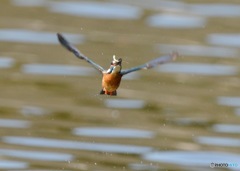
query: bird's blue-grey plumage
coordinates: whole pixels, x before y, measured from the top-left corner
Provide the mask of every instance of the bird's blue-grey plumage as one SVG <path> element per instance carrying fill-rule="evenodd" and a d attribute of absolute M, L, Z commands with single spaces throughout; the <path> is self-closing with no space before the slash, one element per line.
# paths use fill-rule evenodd
<path fill-rule="evenodd" d="M 173 60 L 178 56 L 178 52 L 173 52 L 172 54 L 160 57 L 152 60 L 142 65 L 125 70 L 122 70 L 122 60 L 121 58 L 117 59 L 113 55 L 113 60 L 109 69 L 108 70 L 104 70 L 104 68 L 94 62 L 86 56 L 81 53 L 77 48 L 72 45 L 59 33 L 57 33 L 57 36 L 59 41 L 61 45 L 71 52 L 78 58 L 86 61 L 90 64 L 101 73 L 102 73 L 103 77 L 102 82 L 102 88 L 103 88 L 100 94 L 115 95 L 117 95 L 117 91 L 116 91 L 120 84 L 122 76 L 132 72 L 144 69 L 150 69 L 159 65 L 162 64 L 169 62 Z"/>
<path fill-rule="evenodd" d="M 88 62 L 90 64 L 96 69 L 100 72 L 102 73 L 104 70 L 104 68 L 94 62 L 80 52 L 77 48 L 72 45 L 59 33 L 57 33 L 57 36 L 59 41 L 61 45 L 65 47 L 65 48 L 71 52 L 77 57 L 80 59 L 84 60 Z"/>
<path fill-rule="evenodd" d="M 124 75 L 129 73 L 132 72 L 144 69 L 150 69 L 159 65 L 162 64 L 169 62 L 175 59 L 178 55 L 178 53 L 177 52 L 173 52 L 172 54 L 165 56 L 160 57 L 152 60 L 142 65 L 135 67 L 125 70 L 123 70 L 121 71 L 121 75 Z"/>

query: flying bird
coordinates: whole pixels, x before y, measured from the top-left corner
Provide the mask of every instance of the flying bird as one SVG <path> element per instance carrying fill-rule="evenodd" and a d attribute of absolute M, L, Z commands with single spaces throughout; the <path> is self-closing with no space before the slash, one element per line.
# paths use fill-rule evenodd
<path fill-rule="evenodd" d="M 136 71 L 144 69 L 150 69 L 161 64 L 163 64 L 169 62 L 173 60 L 178 56 L 178 52 L 173 52 L 172 54 L 160 57 L 152 60 L 142 65 L 131 68 L 130 69 L 122 70 L 122 60 L 121 58 L 117 59 L 114 54 L 112 61 L 108 70 L 106 70 L 83 54 L 75 47 L 66 40 L 62 34 L 58 33 L 57 32 L 57 36 L 59 41 L 61 45 L 71 52 L 78 58 L 86 61 L 102 74 L 102 89 L 99 94 L 104 94 L 114 96 L 118 95 L 117 94 L 117 90 L 120 84 L 121 80 L 122 77 L 127 74 Z"/>

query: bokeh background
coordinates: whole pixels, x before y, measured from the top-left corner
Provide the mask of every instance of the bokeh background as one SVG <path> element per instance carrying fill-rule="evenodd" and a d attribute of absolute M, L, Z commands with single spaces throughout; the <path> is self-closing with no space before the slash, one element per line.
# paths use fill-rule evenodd
<path fill-rule="evenodd" d="M 240 170 L 240 95 L 239 91 L 240 77 L 240 2 L 236 0 L 114 0 L 70 0 L 1 0 L 0 9 L 0 153 L 0 170 L 75 170 L 110 171 L 131 170 L 135 171 L 158 170 L 212 170 L 210 163 L 228 163 L 226 170 Z M 56 36 L 56 32 L 61 32 L 86 55 L 107 69 L 110 64 L 113 55 L 123 58 L 123 68 L 128 68 L 142 64 L 156 57 L 178 51 L 180 56 L 176 61 L 147 71 L 141 71 L 130 74 L 124 78 L 118 91 L 118 97 L 100 96 L 101 82 L 101 76 L 85 62 L 78 59 L 59 45 Z M 223 170 L 219 167 L 213 170 Z"/>

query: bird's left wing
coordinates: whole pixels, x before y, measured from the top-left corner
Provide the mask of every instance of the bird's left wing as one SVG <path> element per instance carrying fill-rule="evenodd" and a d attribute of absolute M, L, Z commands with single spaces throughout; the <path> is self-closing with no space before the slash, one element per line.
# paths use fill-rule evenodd
<path fill-rule="evenodd" d="M 173 52 L 172 54 L 165 56 L 160 57 L 152 60 L 142 65 L 135 67 L 125 70 L 123 70 L 121 71 L 121 75 L 124 75 L 129 73 L 132 72 L 144 69 L 150 69 L 158 65 L 166 63 L 171 61 L 178 57 L 178 53 L 177 52 Z"/>
<path fill-rule="evenodd" d="M 72 45 L 64 38 L 62 34 L 58 33 L 57 32 L 57 36 L 59 41 L 61 45 L 71 52 L 78 58 L 86 61 L 90 64 L 96 69 L 100 72 L 102 73 L 104 70 L 104 68 L 97 64 L 87 57 L 80 52 L 77 48 Z"/>

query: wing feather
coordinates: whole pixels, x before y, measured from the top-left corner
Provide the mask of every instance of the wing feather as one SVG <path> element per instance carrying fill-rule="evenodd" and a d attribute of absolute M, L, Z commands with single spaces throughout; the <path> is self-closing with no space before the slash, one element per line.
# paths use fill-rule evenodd
<path fill-rule="evenodd" d="M 150 69 L 157 66 L 171 61 L 178 57 L 178 53 L 177 52 L 173 52 L 172 54 L 165 56 L 160 57 L 152 60 L 142 65 L 125 70 L 122 70 L 121 73 L 123 75 L 136 71 L 144 69 Z"/>
<path fill-rule="evenodd" d="M 59 33 L 57 33 L 57 36 L 59 41 L 61 45 L 71 52 L 78 58 L 86 61 L 90 64 L 96 69 L 100 72 L 102 73 L 104 70 L 104 68 L 94 62 L 83 54 L 75 47 L 69 43 L 63 35 Z"/>

